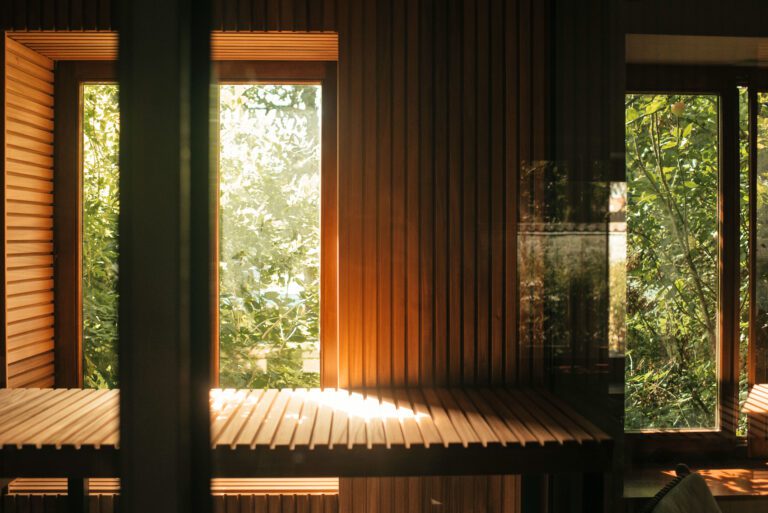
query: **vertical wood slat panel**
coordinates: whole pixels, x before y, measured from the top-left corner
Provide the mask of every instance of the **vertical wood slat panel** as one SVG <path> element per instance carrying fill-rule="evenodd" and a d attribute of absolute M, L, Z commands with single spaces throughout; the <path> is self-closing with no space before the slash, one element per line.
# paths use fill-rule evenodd
<path fill-rule="evenodd" d="M 342 354 L 349 354 L 346 386 L 523 384 L 537 371 L 527 348 L 518 347 L 517 258 L 517 195 L 520 163 L 533 159 L 543 125 L 544 113 L 534 113 L 534 98 L 544 97 L 543 82 L 531 77 L 533 49 L 543 27 L 533 25 L 532 0 L 510 1 L 496 0 L 435 2 L 427 0 L 393 2 L 385 9 L 374 0 L 365 0 L 360 7 L 343 0 L 339 5 L 340 59 L 341 109 L 340 165 L 344 176 L 340 196 L 340 245 L 344 254 L 340 263 L 342 313 L 340 320 Z M 441 501 L 444 511 L 459 511 L 484 503 L 489 511 L 519 511 L 519 477 L 468 477 L 340 480 L 340 511 L 422 511 Z M 357 21 L 361 12 L 371 12 L 371 5 L 377 5 L 374 18 L 361 34 Z M 520 376 L 517 365 L 521 358 L 530 363 L 530 371 Z M 358 204 L 354 191 L 364 191 L 363 205 Z M 377 180 L 376 194 L 369 193 L 370 180 Z M 358 65 L 369 60 L 379 62 L 375 68 Z M 376 137 L 371 141 L 369 127 L 376 126 Z M 369 361 L 375 347 L 376 362 Z"/>
<path fill-rule="evenodd" d="M 448 4 L 448 26 L 445 32 L 448 42 L 448 47 L 445 55 L 449 62 L 447 71 L 447 104 L 446 122 L 448 126 L 447 142 L 448 156 L 447 186 L 445 202 L 447 217 L 444 221 L 448 230 L 446 246 L 447 265 L 447 333 L 449 361 L 446 381 L 452 383 L 461 383 L 463 363 L 462 346 L 462 230 L 462 146 L 463 126 L 462 122 L 463 108 L 463 53 L 462 14 L 460 8 L 461 0 L 451 0 Z"/>
<path fill-rule="evenodd" d="M 436 2 L 429 0 L 390 2 L 345 0 L 339 3 L 340 55 L 340 219 L 340 364 L 343 386 L 524 384 L 543 376 L 543 352 L 538 339 L 518 345 L 517 260 L 518 182 L 521 164 L 546 158 L 546 106 L 543 102 L 546 73 L 545 52 L 534 50 L 545 31 L 545 12 L 529 0 L 509 1 L 497 0 Z"/>
<path fill-rule="evenodd" d="M 391 57 L 392 17 L 392 4 L 388 2 L 378 2 L 376 15 L 377 59 L 376 81 L 378 89 L 378 96 L 376 118 L 377 162 L 378 172 L 376 184 L 377 210 L 377 249 L 376 254 L 379 259 L 377 279 L 377 333 L 376 382 L 391 383 L 392 363 L 392 290 L 393 286 L 392 263 L 392 141 L 391 110 L 392 61 Z"/>
<path fill-rule="evenodd" d="M 476 12 L 476 26 L 477 48 L 476 75 L 477 84 L 476 99 L 477 118 L 476 149 L 476 197 L 475 256 L 476 264 L 475 303 L 477 311 L 476 316 L 476 382 L 487 385 L 490 367 L 489 334 L 489 283 L 490 279 L 489 266 L 490 255 L 489 234 L 489 185 L 490 181 L 489 164 L 490 143 L 489 122 L 491 108 L 489 94 L 489 36 L 490 32 L 489 13 L 489 0 L 478 0 Z"/>
<path fill-rule="evenodd" d="M 518 10 L 515 22 L 517 30 L 517 39 L 513 48 L 508 48 L 508 52 L 516 52 L 518 85 L 516 95 L 518 109 L 517 114 L 517 162 L 520 168 L 530 163 L 532 156 L 530 147 L 532 114 L 525 106 L 532 105 L 531 82 L 531 46 L 530 42 L 531 32 L 530 5 L 532 0 L 518 0 Z M 520 312 L 520 319 L 526 319 L 526 325 L 520 327 L 516 351 L 518 356 L 518 381 L 525 384 L 529 381 L 531 373 L 531 349 L 533 345 L 530 322 L 535 317 L 532 311 L 533 305 L 520 303 L 520 307 L 529 310 Z M 531 214 L 528 210 L 527 199 L 530 191 L 518 191 L 518 214 L 519 220 L 531 220 Z M 529 179 L 523 179 L 519 168 L 518 175 L 521 186 L 529 188 Z M 531 271 L 524 274 L 532 275 Z M 524 275 L 520 269 L 519 274 Z"/>
<path fill-rule="evenodd" d="M 504 134 L 504 103 L 503 88 L 505 77 L 505 63 L 503 59 L 504 42 L 503 37 L 504 18 L 503 13 L 503 2 L 492 0 L 489 13 L 490 75 L 489 97 L 490 101 L 490 178 L 489 183 L 490 225 L 489 229 L 490 247 L 490 306 L 488 311 L 490 325 L 489 334 L 491 339 L 490 352 L 490 383 L 497 384 L 505 382 L 504 365 L 504 357 L 507 350 L 504 346 L 503 329 L 504 323 L 503 296 L 505 276 L 504 260 L 513 255 L 507 255 L 504 250 L 505 226 L 503 209 L 506 202 L 514 202 L 515 198 L 504 198 L 505 171 L 504 166 L 505 139 Z"/>
<path fill-rule="evenodd" d="M 350 258 L 349 249 L 350 231 L 349 214 L 350 206 L 349 202 L 340 200 L 349 194 L 349 166 L 347 153 L 341 151 L 342 147 L 339 143 L 338 175 L 339 205 L 338 209 L 339 217 L 338 229 L 339 267 L 338 287 L 339 297 L 338 305 L 339 319 L 338 346 L 339 360 L 338 387 L 347 387 L 349 383 L 349 340 L 350 336 L 348 319 L 349 315 L 349 268 Z M 348 90 L 350 86 L 350 63 L 348 57 L 339 61 L 338 94 L 339 98 L 338 113 L 338 132 L 340 141 L 345 141 L 350 129 L 349 116 L 349 111 L 341 100 L 347 98 L 350 94 Z M 340 32 L 348 31 L 349 21 L 349 9 L 345 0 L 339 0 L 342 5 L 339 18 L 339 28 Z M 339 47 L 339 52 L 346 56 L 350 56 L 350 37 L 340 38 Z M 343 152 L 346 158 L 341 158 Z"/>
<path fill-rule="evenodd" d="M 419 15 L 419 70 L 418 79 L 420 118 L 419 157 L 419 235 L 419 288 L 418 297 L 419 305 L 420 383 L 432 383 L 435 365 L 434 354 L 433 319 L 434 287 L 433 273 L 434 247 L 433 199 L 434 175 L 433 158 L 434 150 L 434 97 L 435 85 L 433 73 L 433 64 L 434 0 L 421 0 Z"/>
<path fill-rule="evenodd" d="M 475 6 L 473 2 L 464 2 L 463 14 L 464 29 L 464 67 L 463 102 L 462 123 L 463 127 L 462 196 L 461 212 L 462 216 L 462 314 L 463 324 L 462 343 L 463 365 L 462 382 L 468 384 L 475 382 L 476 342 L 475 290 L 476 283 L 475 266 L 475 190 L 476 186 L 474 169 L 476 150 L 476 135 L 477 129 L 475 113 L 476 101 L 476 51 Z"/>
<path fill-rule="evenodd" d="M 4 17 L 0 21 L 3 29 L 10 30 L 109 30 L 114 27 L 112 16 L 112 0 L 35 0 L 27 2 L 15 2 L 12 17 L 7 10 Z M 13 2 L 9 1 L 9 5 Z"/>
<path fill-rule="evenodd" d="M 0 203 L 0 222 L 2 226 L 0 230 L 3 235 L 0 239 L 0 254 L 3 259 L 2 268 L 2 279 L 0 279 L 0 296 L 3 301 L 3 305 L 0 309 L 0 388 L 7 387 L 8 367 L 7 320 L 7 303 L 6 284 L 8 253 L 6 247 L 6 202 L 4 196 Z M 0 40 L 0 86 L 3 96 L 0 117 L 0 132 L 5 136 L 7 126 L 5 93 L 6 89 L 6 47 L 8 38 L 4 36 Z M 0 175 L 0 189 L 5 197 L 6 184 L 5 159 L 6 149 L 4 140 L 0 147 L 0 161 L 3 165 L 3 171 Z M 4 7 L 4 14 L 9 7 Z"/>
<path fill-rule="evenodd" d="M 399 36 L 405 33 L 405 16 L 407 0 L 395 0 L 393 3 L 391 33 L 392 57 L 392 94 L 391 98 L 392 132 L 392 185 L 390 201 L 392 205 L 392 235 L 391 318 L 391 344 L 392 372 L 391 379 L 393 383 L 406 383 L 406 299 L 406 225 L 407 221 L 406 184 L 406 112 L 404 108 L 406 96 L 405 76 L 406 68 L 406 38 Z"/>
<path fill-rule="evenodd" d="M 3 212 L 3 299 L 3 339 L 2 343 L 4 374 L 2 386 L 16 387 L 35 386 L 52 386 L 54 381 L 53 364 L 53 337 L 54 315 L 51 307 L 53 282 L 51 278 L 41 280 L 37 277 L 53 277 L 53 256 L 50 231 L 27 229 L 40 224 L 42 218 L 47 226 L 51 225 L 53 200 L 50 194 L 29 195 L 30 187 L 36 190 L 52 190 L 53 184 L 47 176 L 53 176 L 52 158 L 40 159 L 40 155 L 53 155 L 53 121 L 43 112 L 51 112 L 54 105 L 52 96 L 35 89 L 29 83 L 9 75 L 9 71 L 22 70 L 53 88 L 53 62 L 5 36 L 4 48 L 3 129 L 4 138 L 3 177 L 4 189 Z M 22 98 L 29 108 L 40 106 L 39 113 L 24 115 L 36 119 L 40 130 L 27 132 L 21 128 L 28 119 L 15 119 L 6 106 L 17 98 Z M 17 174 L 17 169 L 30 165 L 41 172 L 35 177 Z M 45 253 L 28 253 L 30 243 L 44 243 Z M 33 151 L 15 151 L 30 146 Z M 46 133 L 45 142 L 39 138 L 42 133 Z M 7 259 L 10 254 L 15 255 L 13 260 Z M 31 301 L 20 301 L 28 297 Z M 9 311 L 9 300 L 13 308 Z"/>
<path fill-rule="evenodd" d="M 505 4 L 504 18 L 505 22 L 504 33 L 505 85 L 504 95 L 505 117 L 504 192 L 505 196 L 504 207 L 504 332 L 504 340 L 516 339 L 519 343 L 517 317 L 518 312 L 517 289 L 517 234 L 518 163 L 518 126 L 517 122 L 518 106 L 517 87 L 519 79 L 517 64 L 517 39 L 518 35 L 517 18 L 518 0 L 513 0 Z M 505 346 L 504 371 L 506 383 L 513 385 L 518 382 L 517 348 Z"/>
<path fill-rule="evenodd" d="M 277 513 L 337 513 L 338 496 L 334 494 L 299 494 L 270 495 L 236 494 L 213 495 L 213 511 L 219 513 L 250 513 L 254 512 Z M 67 511 L 67 496 L 62 494 L 45 493 L 43 494 L 12 494 L 3 497 L 3 511 L 18 513 L 52 513 Z M 89 512 L 94 513 L 117 513 L 119 509 L 119 496 L 112 494 L 94 494 L 89 497 Z M 263 505 L 269 509 L 262 509 Z"/>
<path fill-rule="evenodd" d="M 378 277 L 380 269 L 378 213 L 381 192 L 377 185 L 380 171 L 377 159 L 378 152 L 377 131 L 377 109 L 379 90 L 377 82 L 377 58 L 369 58 L 368 55 L 377 56 L 376 26 L 377 2 L 360 2 L 359 18 L 355 18 L 355 22 L 362 31 L 363 45 L 354 69 L 362 71 L 361 87 L 362 143 L 360 148 L 362 155 L 361 165 L 362 183 L 362 239 L 362 331 L 363 343 L 362 352 L 363 364 L 362 385 L 374 388 L 377 384 L 378 334 Z"/>
<path fill-rule="evenodd" d="M 253 30 L 253 14 L 252 10 L 253 2 L 250 0 L 239 0 L 237 3 L 237 8 L 238 30 L 247 31 Z"/>
<path fill-rule="evenodd" d="M 433 316 L 434 362 L 442 362 L 439 366 L 435 363 L 433 381 L 437 386 L 444 386 L 448 381 L 450 339 L 448 337 L 448 288 L 447 274 L 448 264 L 447 230 L 449 226 L 447 217 L 448 205 L 448 167 L 447 120 L 451 107 L 447 102 L 448 88 L 447 62 L 449 45 L 447 37 L 448 21 L 447 5 L 442 2 L 437 2 L 434 7 L 433 20 L 434 59 L 433 66 L 434 98 L 434 107 L 433 198 L 433 224 L 434 228 L 433 253 L 433 275 L 434 305 Z"/>
<path fill-rule="evenodd" d="M 520 481 L 519 476 L 431 476 L 433 477 L 355 478 L 341 478 L 339 484 L 339 513 L 377 513 L 408 512 L 419 513 L 431 511 L 438 511 L 448 513 L 464 513 L 470 511 L 476 511 L 500 513 L 519 513 Z"/>
<path fill-rule="evenodd" d="M 406 317 L 405 321 L 406 335 L 406 352 L 404 364 L 406 371 L 406 383 L 412 386 L 419 383 L 420 358 L 419 275 L 419 177 L 419 152 L 421 148 L 420 133 L 420 118 L 418 81 L 419 73 L 419 53 L 418 10 L 421 3 L 417 0 L 406 3 L 404 32 L 406 64 L 405 76 L 406 98 L 405 106 L 406 125 L 405 129 L 406 137 L 405 143 L 406 161 L 406 190 L 405 194 L 406 214 L 406 280 L 405 291 Z"/>
<path fill-rule="evenodd" d="M 212 26 L 216 30 L 336 31 L 336 20 L 337 0 L 213 0 L 212 5 Z M 116 27 L 113 18 L 114 0 L 6 0 L 0 13 L 0 24 L 4 30 L 110 30 Z"/>

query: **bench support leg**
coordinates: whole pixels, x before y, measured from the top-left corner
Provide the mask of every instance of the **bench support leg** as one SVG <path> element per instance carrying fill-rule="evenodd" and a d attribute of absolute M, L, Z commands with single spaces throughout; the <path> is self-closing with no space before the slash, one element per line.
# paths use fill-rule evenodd
<path fill-rule="evenodd" d="M 89 480 L 86 478 L 68 478 L 68 486 L 67 495 L 68 511 L 71 513 L 88 513 L 89 509 Z"/>

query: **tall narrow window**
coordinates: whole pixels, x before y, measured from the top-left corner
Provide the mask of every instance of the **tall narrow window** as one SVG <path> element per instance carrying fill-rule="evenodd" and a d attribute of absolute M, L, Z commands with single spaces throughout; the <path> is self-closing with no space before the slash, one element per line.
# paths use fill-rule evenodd
<path fill-rule="evenodd" d="M 104 388 L 117 387 L 117 266 L 118 248 L 117 234 L 119 203 L 118 189 L 119 175 L 118 161 L 119 123 L 118 86 L 114 84 L 86 83 L 81 88 L 82 107 L 82 305 L 83 384 L 87 387 Z"/>
<path fill-rule="evenodd" d="M 224 387 L 257 388 L 307 387 L 320 385 L 320 286 L 321 86 L 312 84 L 240 84 L 220 85 L 219 224 L 219 308 L 220 384 Z"/>
<path fill-rule="evenodd" d="M 627 274 L 626 429 L 716 429 L 718 425 L 718 239 L 719 143 L 719 96 L 705 94 L 631 94 L 626 97 L 627 207 Z"/>
<path fill-rule="evenodd" d="M 255 63 L 232 62 L 219 66 L 229 78 L 218 87 L 219 152 L 217 225 L 219 309 L 214 312 L 219 328 L 213 353 L 219 384 L 224 387 L 254 388 L 319 387 L 322 374 L 326 386 L 336 380 L 336 239 L 335 66 L 327 63 Z M 60 68 L 57 180 L 57 332 L 62 373 L 57 379 L 64 387 L 118 388 L 118 262 L 119 171 L 118 154 L 120 131 L 118 91 L 112 67 L 89 63 L 63 63 Z M 262 74 L 288 78 L 261 80 Z M 324 300 L 321 306 L 321 260 Z M 80 296 L 76 308 L 70 298 Z M 321 328 L 324 347 L 321 363 Z"/>

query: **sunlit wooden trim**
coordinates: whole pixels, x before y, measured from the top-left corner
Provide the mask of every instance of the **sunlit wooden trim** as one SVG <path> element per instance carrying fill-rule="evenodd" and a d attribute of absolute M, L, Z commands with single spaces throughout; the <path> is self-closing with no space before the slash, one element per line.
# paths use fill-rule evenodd
<path fill-rule="evenodd" d="M 339 482 L 338 478 L 213 478 L 211 484 L 211 491 L 213 495 L 250 494 L 338 494 Z M 19 494 L 40 495 L 63 494 L 67 493 L 67 478 L 20 478 L 11 482 L 8 487 L 8 494 Z M 119 494 L 120 488 L 120 482 L 118 478 L 92 478 L 89 483 L 90 493 L 96 495 Z"/>
<path fill-rule="evenodd" d="M 212 60 L 280 60 L 303 61 L 338 61 L 338 34 L 330 32 L 225 32 L 217 31 L 212 33 Z M 52 60 L 118 60 L 118 32 L 106 31 L 31 31 L 29 32 L 6 32 L 10 38 Z"/>

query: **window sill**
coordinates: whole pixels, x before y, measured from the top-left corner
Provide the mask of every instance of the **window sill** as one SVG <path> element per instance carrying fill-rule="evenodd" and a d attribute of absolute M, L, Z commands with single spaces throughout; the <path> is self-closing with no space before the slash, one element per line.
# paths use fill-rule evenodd
<path fill-rule="evenodd" d="M 707 462 L 729 460 L 739 460 L 746 459 L 746 439 L 718 431 L 677 431 L 673 432 L 625 433 L 626 460 L 642 466 L 646 464 L 673 465 L 681 461 L 695 463 L 702 463 L 705 467 Z"/>
<path fill-rule="evenodd" d="M 768 497 L 768 470 L 763 462 L 750 461 L 748 462 L 729 462 L 728 468 L 710 468 L 706 465 L 698 467 L 691 467 L 692 471 L 698 472 L 706 481 L 714 497 Z M 647 467 L 629 471 L 625 474 L 623 495 L 625 499 L 648 499 L 652 497 L 663 487 L 676 476 L 672 467 Z"/>

